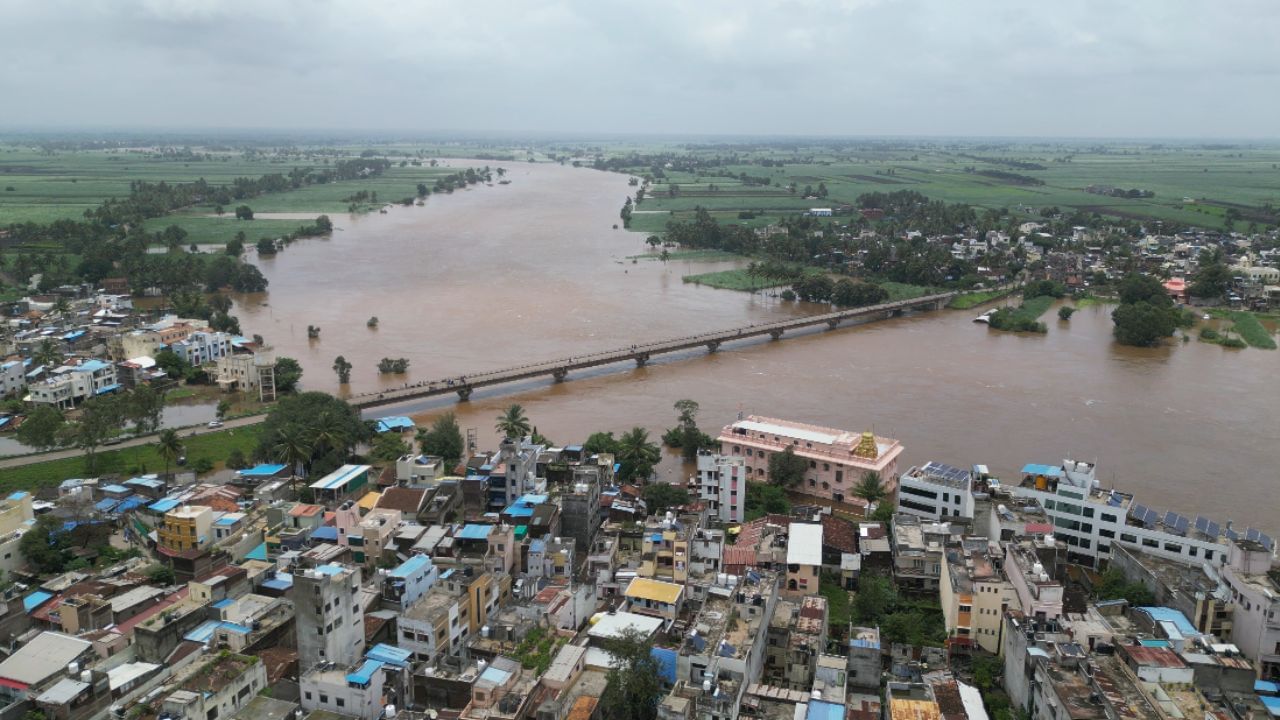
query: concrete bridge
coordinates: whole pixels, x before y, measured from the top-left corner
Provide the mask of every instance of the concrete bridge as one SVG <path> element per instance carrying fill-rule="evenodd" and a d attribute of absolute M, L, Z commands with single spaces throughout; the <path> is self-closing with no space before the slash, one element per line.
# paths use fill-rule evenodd
<path fill-rule="evenodd" d="M 957 293 L 947 292 L 915 298 L 760 324 L 636 345 L 625 348 L 580 355 L 480 373 L 417 383 L 404 388 L 355 395 L 348 398 L 350 404 L 361 409 L 411 400 L 455 393 L 464 402 L 478 388 L 550 376 L 557 382 L 565 380 L 572 371 L 630 361 L 642 368 L 655 356 L 704 347 L 710 352 L 715 352 L 725 343 L 767 336 L 775 340 L 782 339 L 788 331 L 824 325 L 834 331 L 843 320 L 885 318 L 900 315 L 909 310 L 936 309 L 946 304 Z"/>

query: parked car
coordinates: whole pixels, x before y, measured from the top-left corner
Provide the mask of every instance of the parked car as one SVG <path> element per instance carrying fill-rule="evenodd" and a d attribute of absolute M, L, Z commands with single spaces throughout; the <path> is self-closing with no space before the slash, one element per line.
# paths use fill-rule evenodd
<path fill-rule="evenodd" d="M 207 427 L 212 429 L 215 428 L 219 428 L 223 426 L 223 422 L 220 420 L 211 420 L 207 425 Z"/>

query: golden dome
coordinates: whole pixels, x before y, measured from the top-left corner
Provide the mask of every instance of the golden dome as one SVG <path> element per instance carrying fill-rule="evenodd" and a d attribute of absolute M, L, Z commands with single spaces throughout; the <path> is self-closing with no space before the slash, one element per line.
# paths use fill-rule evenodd
<path fill-rule="evenodd" d="M 870 430 L 862 433 L 859 444 L 854 449 L 852 454 L 856 457 L 872 460 L 877 459 L 879 454 L 878 446 L 876 442 L 874 434 Z"/>

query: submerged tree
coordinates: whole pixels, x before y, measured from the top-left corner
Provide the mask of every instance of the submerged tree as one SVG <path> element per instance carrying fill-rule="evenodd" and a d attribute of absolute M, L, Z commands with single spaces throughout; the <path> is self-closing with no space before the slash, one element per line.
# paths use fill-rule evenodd
<path fill-rule="evenodd" d="M 335 358 L 332 368 L 338 376 L 339 381 L 341 385 L 349 385 L 351 372 L 353 366 L 350 362 L 346 360 L 344 356 L 340 355 Z"/>

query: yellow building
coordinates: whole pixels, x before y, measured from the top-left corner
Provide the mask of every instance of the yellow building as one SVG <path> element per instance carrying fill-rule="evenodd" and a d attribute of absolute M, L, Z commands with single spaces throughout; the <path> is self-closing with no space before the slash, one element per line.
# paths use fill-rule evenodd
<path fill-rule="evenodd" d="M 990 560 L 987 538 L 966 538 L 960 544 L 948 547 L 944 553 L 940 585 L 940 598 L 950 642 L 954 645 L 975 646 L 996 655 L 1001 654 L 1004 610 L 1009 607 L 1018 608 L 1019 604 L 1012 586 Z"/>
<path fill-rule="evenodd" d="M 628 602 L 628 611 L 636 613 L 660 617 L 673 620 L 678 616 L 684 597 L 684 586 L 647 578 L 637 577 L 631 580 L 624 594 Z"/>
<path fill-rule="evenodd" d="M 158 531 L 158 539 L 161 546 L 176 552 L 182 552 L 204 547 L 212 541 L 211 532 L 213 520 L 213 509 L 207 506 L 181 506 L 166 513 L 163 524 Z"/>

